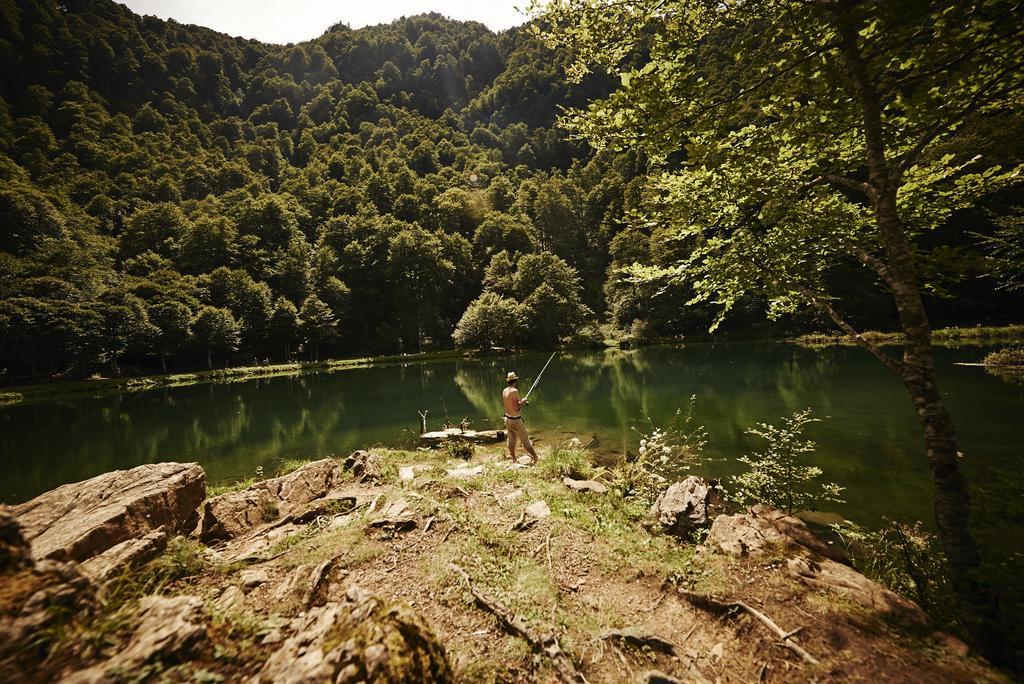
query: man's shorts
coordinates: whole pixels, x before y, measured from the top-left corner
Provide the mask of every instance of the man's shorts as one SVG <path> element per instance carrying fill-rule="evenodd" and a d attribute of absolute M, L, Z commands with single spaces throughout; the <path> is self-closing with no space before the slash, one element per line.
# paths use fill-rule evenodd
<path fill-rule="evenodd" d="M 507 442 L 510 452 L 514 450 L 516 446 L 517 439 L 521 442 L 524 448 L 528 451 L 532 450 L 532 443 L 522 418 L 514 418 L 505 417 L 505 424 L 507 435 Z"/>

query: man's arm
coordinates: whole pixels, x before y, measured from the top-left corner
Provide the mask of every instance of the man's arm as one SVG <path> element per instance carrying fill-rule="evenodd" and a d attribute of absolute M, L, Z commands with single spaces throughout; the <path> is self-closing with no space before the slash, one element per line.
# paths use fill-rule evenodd
<path fill-rule="evenodd" d="M 521 411 L 521 407 L 528 404 L 528 401 L 521 400 L 518 388 L 514 388 L 511 393 L 512 398 L 515 406 L 517 414 Z"/>

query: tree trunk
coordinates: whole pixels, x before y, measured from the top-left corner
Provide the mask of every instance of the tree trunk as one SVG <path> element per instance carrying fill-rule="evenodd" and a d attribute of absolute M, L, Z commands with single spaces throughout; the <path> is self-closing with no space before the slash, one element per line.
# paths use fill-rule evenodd
<path fill-rule="evenodd" d="M 958 466 L 958 453 L 953 425 L 936 384 L 930 326 L 918 286 L 912 250 L 898 211 L 896 182 L 888 161 L 883 133 L 881 101 L 858 46 L 858 27 L 845 16 L 839 18 L 837 26 L 841 39 L 841 49 L 863 118 L 865 153 L 868 176 L 869 197 L 880 235 L 894 301 L 906 340 L 900 373 L 914 406 L 924 434 L 924 442 L 935 485 L 934 513 L 939 539 L 952 571 L 954 586 L 963 608 L 984 619 L 991 630 L 997 611 L 995 605 L 973 575 L 980 562 L 979 552 L 969 526 L 970 500 L 967 484 Z"/>
<path fill-rule="evenodd" d="M 207 352 L 208 369 L 212 370 L 212 346 L 208 345 Z"/>
<path fill-rule="evenodd" d="M 161 350 L 161 363 L 162 369 L 164 374 L 167 374 L 166 354 L 166 350 Z"/>

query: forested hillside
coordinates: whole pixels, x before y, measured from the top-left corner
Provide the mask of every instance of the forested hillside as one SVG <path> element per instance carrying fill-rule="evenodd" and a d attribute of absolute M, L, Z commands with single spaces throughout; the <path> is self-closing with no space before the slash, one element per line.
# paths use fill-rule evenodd
<path fill-rule="evenodd" d="M 673 243 L 624 218 L 643 205 L 646 164 L 633 153 L 597 152 L 572 141 L 555 125 L 560 106 L 580 106 L 616 85 L 596 75 L 576 85 L 565 78 L 567 55 L 547 47 L 526 28 L 495 34 L 479 23 L 451 21 L 435 14 L 353 31 L 342 24 L 301 45 L 276 46 L 137 15 L 110 0 L 0 2 L 0 367 L 4 382 L 118 372 L 125 363 L 145 371 L 365 353 L 410 352 L 451 346 L 550 346 L 572 337 L 577 343 L 598 339 L 597 322 L 609 321 L 621 329 L 647 335 L 680 335 L 706 331 L 711 314 L 684 308 L 685 285 L 635 283 L 616 269 L 635 262 L 673 263 Z M 939 323 L 1011 320 L 1021 312 L 999 293 L 977 244 L 935 245 L 952 277 L 946 291 L 954 300 L 935 300 Z M 873 302 L 850 300 L 857 320 L 883 326 L 893 318 Z M 732 323 L 735 333 L 755 333 L 748 324 L 762 317 L 756 300 L 744 304 L 758 315 L 741 316 Z M 990 234 L 984 216 L 955 218 Z M 837 273 L 857 292 L 857 276 Z"/>

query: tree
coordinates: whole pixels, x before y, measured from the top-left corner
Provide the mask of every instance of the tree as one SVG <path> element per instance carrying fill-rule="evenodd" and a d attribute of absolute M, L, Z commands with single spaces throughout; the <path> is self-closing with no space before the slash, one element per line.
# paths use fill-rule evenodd
<path fill-rule="evenodd" d="M 319 347 L 320 343 L 334 338 L 337 333 L 338 324 L 335 315 L 325 303 L 314 295 L 310 295 L 303 303 L 299 313 L 300 321 L 300 329 L 308 341 L 313 347 L 313 361 L 319 361 Z"/>
<path fill-rule="evenodd" d="M 521 311 L 518 304 L 513 300 L 492 292 L 485 292 L 470 304 L 459 321 L 452 336 L 457 347 L 471 347 L 485 349 L 500 347 L 507 348 L 514 347 L 520 328 Z"/>
<path fill-rule="evenodd" d="M 804 429 L 810 423 L 819 420 L 811 417 L 811 409 L 804 409 L 782 419 L 782 426 L 763 423 L 748 429 L 747 433 L 763 439 L 768 443 L 765 450 L 737 459 L 750 466 L 750 470 L 734 478 L 736 489 L 734 497 L 748 505 L 763 503 L 783 509 L 791 516 L 794 512 L 819 510 L 818 505 L 828 502 L 842 503 L 840 495 L 842 488 L 834 483 L 818 482 L 823 472 L 819 467 L 803 464 L 804 455 L 813 453 L 817 446 L 813 441 L 802 439 Z"/>
<path fill-rule="evenodd" d="M 217 307 L 206 306 L 199 310 L 191 324 L 194 339 L 207 351 L 207 367 L 213 369 L 213 355 L 215 351 L 227 354 L 238 350 L 241 338 L 241 327 L 229 310 Z"/>
<path fill-rule="evenodd" d="M 621 87 L 608 98 L 566 119 L 596 147 L 638 148 L 663 170 L 654 179 L 651 221 L 672 227 L 673 238 L 691 245 L 692 253 L 670 268 L 674 275 L 693 283 L 696 301 L 722 302 L 720 320 L 748 292 L 766 296 L 773 316 L 811 307 L 854 338 L 900 378 L 918 415 L 935 484 L 935 518 L 963 605 L 991 617 L 993 605 L 975 576 L 980 556 L 969 526 L 971 498 L 959 467 L 956 437 L 935 378 L 930 327 L 922 297 L 923 236 L 944 224 L 955 210 L 973 206 L 980 197 L 1017 180 L 1019 169 L 1008 171 L 956 145 L 967 121 L 1012 108 L 1024 92 L 1024 29 L 1013 1 L 878 3 L 781 0 L 777 2 L 725 4 L 686 0 L 599 4 L 572 0 L 548 6 L 540 19 L 553 29 L 546 36 L 578 56 L 571 73 L 578 78 L 595 67 L 620 76 Z M 892 302 L 907 342 L 899 359 L 861 336 L 844 316 L 826 275 L 839 265 L 851 262 L 865 267 Z M 623 67 L 623 58 L 647 50 L 650 57 L 635 68 Z"/>
<path fill-rule="evenodd" d="M 290 349 L 293 342 L 298 339 L 300 323 L 295 305 L 281 296 L 275 303 L 274 309 L 271 317 L 269 333 L 270 342 L 275 348 L 283 349 L 283 359 L 286 363 L 290 357 Z"/>
<path fill-rule="evenodd" d="M 191 335 L 190 326 L 193 313 L 187 305 L 174 301 L 163 301 L 149 306 L 148 311 L 149 320 L 155 328 L 154 343 L 159 352 L 163 372 L 167 373 L 166 355 L 176 353 L 186 346 Z"/>

